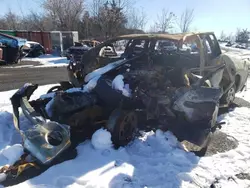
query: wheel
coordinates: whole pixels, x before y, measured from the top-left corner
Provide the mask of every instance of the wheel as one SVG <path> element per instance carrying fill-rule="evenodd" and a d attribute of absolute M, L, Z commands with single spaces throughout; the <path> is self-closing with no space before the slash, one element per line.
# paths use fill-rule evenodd
<path fill-rule="evenodd" d="M 53 92 L 59 91 L 63 89 L 62 88 L 61 86 L 55 86 L 51 88 L 50 88 L 47 93 L 47 94 Z"/>
<path fill-rule="evenodd" d="M 112 136 L 111 138 L 116 149 L 117 148 L 121 146 L 125 146 L 131 141 L 135 138 L 135 134 L 137 129 L 137 117 L 135 112 L 133 111 L 125 111 L 117 109 L 115 109 L 111 114 L 108 121 L 107 125 L 106 125 L 108 130 L 110 131 Z"/>
<path fill-rule="evenodd" d="M 224 104 L 228 105 L 228 106 L 232 104 L 235 98 L 236 91 L 236 87 L 235 84 L 227 91 L 228 92 L 224 94 L 221 99 L 221 103 Z"/>

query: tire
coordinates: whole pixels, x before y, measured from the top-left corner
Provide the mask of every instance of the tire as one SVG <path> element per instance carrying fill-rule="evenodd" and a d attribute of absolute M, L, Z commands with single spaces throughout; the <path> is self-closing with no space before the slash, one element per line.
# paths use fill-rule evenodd
<path fill-rule="evenodd" d="M 108 122 L 106 126 L 107 128 L 111 133 L 111 138 L 115 148 L 119 148 L 121 146 L 125 146 L 135 138 L 137 127 L 137 117 L 135 112 L 133 111 L 124 111 L 119 109 L 115 109 L 111 114 L 109 118 Z"/>
<path fill-rule="evenodd" d="M 235 83 L 228 91 L 228 92 L 223 95 L 221 99 L 221 104 L 225 104 L 229 106 L 232 104 L 235 98 L 236 90 L 236 88 Z"/>

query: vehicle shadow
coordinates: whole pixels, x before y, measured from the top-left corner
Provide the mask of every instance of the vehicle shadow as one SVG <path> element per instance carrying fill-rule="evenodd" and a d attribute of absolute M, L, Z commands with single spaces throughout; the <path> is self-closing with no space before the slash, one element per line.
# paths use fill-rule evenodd
<path fill-rule="evenodd" d="M 133 166 L 133 174 L 131 175 L 127 173 L 120 173 L 113 177 L 109 183 L 108 187 L 112 188 L 133 187 L 181 187 L 182 183 L 182 180 L 188 181 L 192 181 L 188 174 L 196 167 L 200 159 L 194 153 L 185 151 L 178 141 L 176 139 L 170 132 L 162 133 L 156 133 L 156 135 L 149 136 L 144 140 L 137 140 L 131 145 L 126 149 L 129 154 L 130 158 L 129 164 Z"/>
<path fill-rule="evenodd" d="M 229 107 L 221 108 L 220 108 L 218 116 L 219 115 L 220 115 L 228 113 L 234 109 L 238 107 L 246 107 L 250 108 L 250 102 L 247 101 L 241 98 L 236 97 L 234 101 L 234 103 L 232 103 Z"/>

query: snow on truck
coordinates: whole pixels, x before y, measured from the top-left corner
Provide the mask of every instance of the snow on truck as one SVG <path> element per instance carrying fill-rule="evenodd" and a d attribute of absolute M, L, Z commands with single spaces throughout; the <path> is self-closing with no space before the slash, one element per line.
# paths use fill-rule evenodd
<path fill-rule="evenodd" d="M 236 92 L 242 90 L 246 82 L 248 73 L 246 63 L 239 58 L 231 57 L 228 53 L 223 54 L 214 33 L 156 34 L 124 35 L 105 41 L 83 54 L 82 61 L 76 61 L 72 58 L 67 68 L 70 81 L 63 81 L 57 86 L 50 89 L 47 93 L 36 100 L 30 101 L 29 98 L 39 85 L 26 84 L 15 93 L 11 99 L 13 110 L 14 125 L 23 138 L 23 145 L 25 149 L 25 155 L 11 167 L 5 167 L 0 170 L 8 175 L 3 184 L 13 183 L 13 177 L 22 181 L 49 168 L 50 166 L 75 157 L 76 155 L 69 157 L 68 153 L 74 153 L 76 146 L 84 140 L 91 137 L 95 131 L 103 127 L 111 133 L 111 138 L 115 148 L 125 146 L 139 134 L 138 130 L 153 130 L 160 129 L 164 131 L 169 130 L 175 135 L 180 142 L 187 141 L 199 146 L 200 151 L 205 152 L 212 133 L 222 125 L 217 122 L 217 116 L 220 106 L 227 106 L 233 102 Z M 23 113 L 32 123 L 33 127 L 27 130 L 23 130 L 19 116 L 19 106 Z M 117 52 L 115 48 L 118 41 L 126 41 L 126 46 L 124 52 Z M 27 161 L 26 156 L 32 156 L 32 160 Z M 102 49 L 113 49 L 107 53 Z"/>

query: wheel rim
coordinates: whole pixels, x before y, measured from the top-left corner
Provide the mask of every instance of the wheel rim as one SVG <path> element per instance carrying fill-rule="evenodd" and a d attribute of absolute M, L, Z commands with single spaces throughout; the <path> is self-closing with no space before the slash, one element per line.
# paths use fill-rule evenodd
<path fill-rule="evenodd" d="M 227 102 L 230 103 L 234 101 L 235 97 L 235 91 L 234 87 L 233 87 L 229 89 L 227 97 Z"/>
<path fill-rule="evenodd" d="M 130 113 L 126 115 L 125 115 L 121 122 L 120 123 L 120 128 L 119 135 L 118 137 L 121 142 L 125 143 L 125 144 L 129 142 L 134 138 L 135 134 L 136 126 L 137 122 L 136 115 L 134 113 Z"/>

